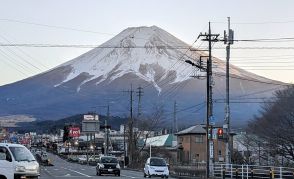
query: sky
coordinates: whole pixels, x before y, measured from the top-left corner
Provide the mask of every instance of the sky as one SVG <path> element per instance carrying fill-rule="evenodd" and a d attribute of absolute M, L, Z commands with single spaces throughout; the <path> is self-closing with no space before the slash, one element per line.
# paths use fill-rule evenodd
<path fill-rule="evenodd" d="M 207 31 L 210 20 L 213 33 L 218 33 L 223 37 L 223 31 L 227 29 L 227 17 L 231 17 L 231 27 L 234 31 L 235 40 L 266 39 L 282 39 L 263 42 L 247 42 L 241 41 L 233 43 L 231 53 L 231 63 L 249 71 L 268 78 L 289 83 L 294 82 L 294 28 L 294 0 L 285 0 L 281 1 L 273 0 L 222 0 L 199 1 L 195 0 L 151 0 L 145 1 L 131 0 L 26 0 L 1 0 L 0 13 L 0 44 L 50 44 L 73 45 L 100 45 L 128 27 L 149 26 L 155 25 L 165 30 L 187 43 L 192 44 L 200 33 Z M 89 48 L 76 48 L 0 46 L 0 86 L 12 83 L 46 71 L 74 58 L 90 50 Z M 213 55 L 225 60 L 225 45 L 220 42 L 214 45 Z M 197 42 L 194 47 L 205 47 L 201 42 Z"/>

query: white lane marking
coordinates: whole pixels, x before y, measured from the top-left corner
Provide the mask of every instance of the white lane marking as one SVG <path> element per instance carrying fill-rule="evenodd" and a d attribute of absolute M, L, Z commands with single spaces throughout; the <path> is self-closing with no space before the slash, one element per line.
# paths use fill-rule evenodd
<path fill-rule="evenodd" d="M 129 178 L 140 178 L 138 177 L 128 176 L 126 175 L 121 175 L 121 176 Z"/>
<path fill-rule="evenodd" d="M 62 167 L 64 169 L 74 172 L 87 177 L 92 177 L 90 176 L 85 174 L 71 169 Z"/>

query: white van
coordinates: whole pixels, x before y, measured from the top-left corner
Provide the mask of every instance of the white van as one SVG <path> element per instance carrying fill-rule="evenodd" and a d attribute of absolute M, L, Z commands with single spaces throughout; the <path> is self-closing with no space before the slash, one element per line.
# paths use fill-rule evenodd
<path fill-rule="evenodd" d="M 39 165 L 32 154 L 25 146 L 17 144 L 1 143 L 0 144 L 0 179 L 25 179 L 23 178 L 37 179 L 39 176 Z"/>

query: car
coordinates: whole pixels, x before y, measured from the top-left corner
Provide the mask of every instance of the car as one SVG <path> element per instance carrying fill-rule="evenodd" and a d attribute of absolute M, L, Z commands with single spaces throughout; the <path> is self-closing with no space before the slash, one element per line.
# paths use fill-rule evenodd
<path fill-rule="evenodd" d="M 169 171 L 168 166 L 164 159 L 163 158 L 155 157 L 150 157 L 152 158 L 148 158 L 145 164 L 144 171 L 144 177 L 149 176 L 147 177 L 151 178 L 151 176 L 158 176 L 164 178 L 168 178 L 169 176 Z"/>
<path fill-rule="evenodd" d="M 85 155 L 81 155 L 83 156 L 79 156 L 78 159 L 78 163 L 82 164 L 86 164 L 87 162 L 87 156 Z"/>
<path fill-rule="evenodd" d="M 69 156 L 67 160 L 67 161 L 72 162 L 78 162 L 78 158 L 79 159 L 77 155 L 71 155 L 73 156 Z"/>
<path fill-rule="evenodd" d="M 100 156 L 98 155 L 93 155 L 89 157 L 89 162 L 97 162 L 99 160 Z"/>
<path fill-rule="evenodd" d="M 9 179 L 18 178 L 23 178 L 38 179 L 40 175 L 39 164 L 36 160 L 34 156 L 32 154 L 25 146 L 18 144 L 4 143 L 0 143 L 0 179 L 5 178 Z"/>
<path fill-rule="evenodd" d="M 120 166 L 118 161 L 116 157 L 112 156 L 101 156 L 97 162 L 96 171 L 96 175 L 101 176 L 103 174 L 113 174 L 117 176 L 120 176 Z"/>

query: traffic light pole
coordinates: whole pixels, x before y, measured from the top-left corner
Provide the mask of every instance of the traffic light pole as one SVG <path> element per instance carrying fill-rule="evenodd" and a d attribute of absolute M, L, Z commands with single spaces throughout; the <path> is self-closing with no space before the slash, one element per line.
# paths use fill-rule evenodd
<path fill-rule="evenodd" d="M 230 45 L 233 44 L 233 32 L 230 28 L 230 17 L 228 17 L 228 33 L 225 38 L 225 43 L 227 44 L 226 49 L 226 108 L 225 113 L 226 111 L 225 119 L 225 123 L 223 127 L 225 129 L 226 141 L 226 149 L 225 151 L 226 163 L 229 164 L 231 163 L 231 153 L 230 148 L 231 150 L 230 143 L 230 114 L 229 95 L 229 71 L 230 49 Z"/>

